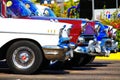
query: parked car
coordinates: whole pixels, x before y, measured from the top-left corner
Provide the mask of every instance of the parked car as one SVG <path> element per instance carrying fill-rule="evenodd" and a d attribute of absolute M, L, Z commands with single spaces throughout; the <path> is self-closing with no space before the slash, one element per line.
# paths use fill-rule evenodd
<path fill-rule="evenodd" d="M 49 14 L 48 16 L 49 10 L 46 12 L 45 13 L 43 9 L 42 11 L 44 12 L 40 12 L 44 15 L 42 16 L 40 16 L 38 11 L 40 11 L 40 9 L 36 9 L 38 8 L 32 3 L 31 5 L 31 2 L 27 0 L 26 0 L 22 2 L 24 3 L 24 4 L 28 6 L 27 9 L 29 9 L 31 11 L 32 15 L 28 15 L 27 17 L 23 17 L 22 15 L 22 18 L 33 19 L 42 20 L 46 20 L 58 22 L 62 22 L 69 23 L 73 25 L 72 30 L 71 28 L 69 37 L 71 38 L 70 42 L 72 42 L 76 44 L 77 46 L 77 48 L 74 50 L 75 52 L 74 53 L 75 56 L 78 56 L 73 58 L 73 59 L 69 61 L 71 65 L 71 63 L 76 63 L 80 65 L 81 63 L 82 62 L 86 64 L 93 60 L 94 60 L 95 56 L 105 56 L 105 54 L 98 54 L 94 55 L 88 53 L 90 52 L 85 52 L 83 49 L 84 53 L 84 54 L 79 51 L 76 51 L 78 49 L 78 47 L 80 47 L 82 46 L 77 43 L 81 41 L 78 41 L 82 39 L 78 36 L 86 36 L 82 34 L 82 29 L 83 31 L 82 26 L 82 24 L 89 22 L 87 23 L 91 24 L 90 21 L 88 21 L 84 19 L 67 18 L 53 17 L 52 15 L 52 18 Z M 90 38 L 90 39 L 94 39 L 93 35 L 90 33 L 92 38 Z M 93 21 L 94 24 L 91 25 L 95 26 L 95 22 Z M 45 11 L 46 9 L 48 7 L 45 7 Z M 86 62 L 86 63 L 83 61 L 84 59 Z M 86 38 L 89 38 L 88 35 Z M 87 46 L 88 48 L 88 44 L 87 42 Z M 22 9 L 26 8 L 27 7 L 25 7 Z M 50 9 L 49 7 L 48 9 Z M 47 18 L 46 16 L 47 14 Z M 88 40 L 89 43 L 89 39 Z M 83 46 L 82 48 L 84 48 Z M 14 7 L 13 8 L 14 10 Z M 88 58 L 90 59 L 87 59 Z"/>
<path fill-rule="evenodd" d="M 47 67 L 50 61 L 64 61 L 67 59 L 71 59 L 73 56 L 73 52 L 74 44 L 72 44 L 70 43 L 69 32 L 72 26 L 71 24 L 63 23 L 58 22 L 58 23 L 48 21 L 44 20 L 40 20 L 24 19 L 7 18 L 3 18 L 3 13 L 0 13 L 1 17 L 0 18 L 1 25 L 0 23 L 0 37 L 1 35 L 0 42 L 0 60 L 1 60 L 5 59 L 11 71 L 15 73 L 26 74 L 31 74 L 38 70 L 38 69 L 42 69 L 45 67 Z M 1 1 L 0 4 L 1 6 Z"/>

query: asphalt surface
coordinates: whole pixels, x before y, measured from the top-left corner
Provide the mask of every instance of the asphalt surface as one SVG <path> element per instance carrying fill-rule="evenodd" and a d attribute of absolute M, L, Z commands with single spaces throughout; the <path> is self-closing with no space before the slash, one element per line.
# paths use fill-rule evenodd
<path fill-rule="evenodd" d="M 120 80 L 120 61 L 116 61 L 104 60 L 94 60 L 94 62 L 85 66 L 76 67 L 68 68 L 56 69 L 52 68 L 44 70 L 35 74 L 29 75 L 14 74 L 12 73 L 4 62 L 0 62 L 0 80 Z"/>

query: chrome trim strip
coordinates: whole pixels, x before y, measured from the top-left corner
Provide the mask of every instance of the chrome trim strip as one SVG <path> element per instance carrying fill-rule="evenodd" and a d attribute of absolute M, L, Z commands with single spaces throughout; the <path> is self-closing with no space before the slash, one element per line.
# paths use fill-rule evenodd
<path fill-rule="evenodd" d="M 56 45 L 46 45 L 41 47 L 44 49 L 44 48 L 47 49 L 53 49 L 62 50 L 64 49 Z"/>
<path fill-rule="evenodd" d="M 15 34 L 26 34 L 39 35 L 58 35 L 60 34 L 55 34 L 43 33 L 32 33 L 20 32 L 9 32 L 5 31 L 7 32 L 3 31 L 0 31 L 0 33 L 4 33 Z"/>

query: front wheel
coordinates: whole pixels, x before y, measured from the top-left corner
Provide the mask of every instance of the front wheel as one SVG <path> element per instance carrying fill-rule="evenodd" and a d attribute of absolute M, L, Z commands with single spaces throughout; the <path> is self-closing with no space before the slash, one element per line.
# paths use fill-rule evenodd
<path fill-rule="evenodd" d="M 74 52 L 74 57 L 69 61 L 65 61 L 65 66 L 69 67 L 70 65 L 70 67 L 75 66 L 80 66 L 84 59 L 84 55 L 83 54 L 75 53 Z"/>
<path fill-rule="evenodd" d="M 93 62 L 95 58 L 95 56 L 85 55 L 84 56 L 84 60 L 79 64 L 82 66 Z"/>
<path fill-rule="evenodd" d="M 33 73 L 41 66 L 43 59 L 42 52 L 37 45 L 30 41 L 22 40 L 23 41 L 18 41 L 12 44 L 9 49 L 8 49 L 6 58 L 8 66 L 9 66 L 10 70 L 14 72 L 15 73 L 25 74 L 29 74 Z"/>

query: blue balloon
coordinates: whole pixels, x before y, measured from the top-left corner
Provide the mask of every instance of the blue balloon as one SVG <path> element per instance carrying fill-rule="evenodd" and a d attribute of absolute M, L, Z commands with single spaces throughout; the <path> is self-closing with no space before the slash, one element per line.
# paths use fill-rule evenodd
<path fill-rule="evenodd" d="M 12 1 L 12 5 L 9 7 L 8 8 L 17 16 L 30 16 L 31 15 L 31 11 L 28 9 L 26 7 L 24 3 L 18 0 L 10 0 Z"/>

